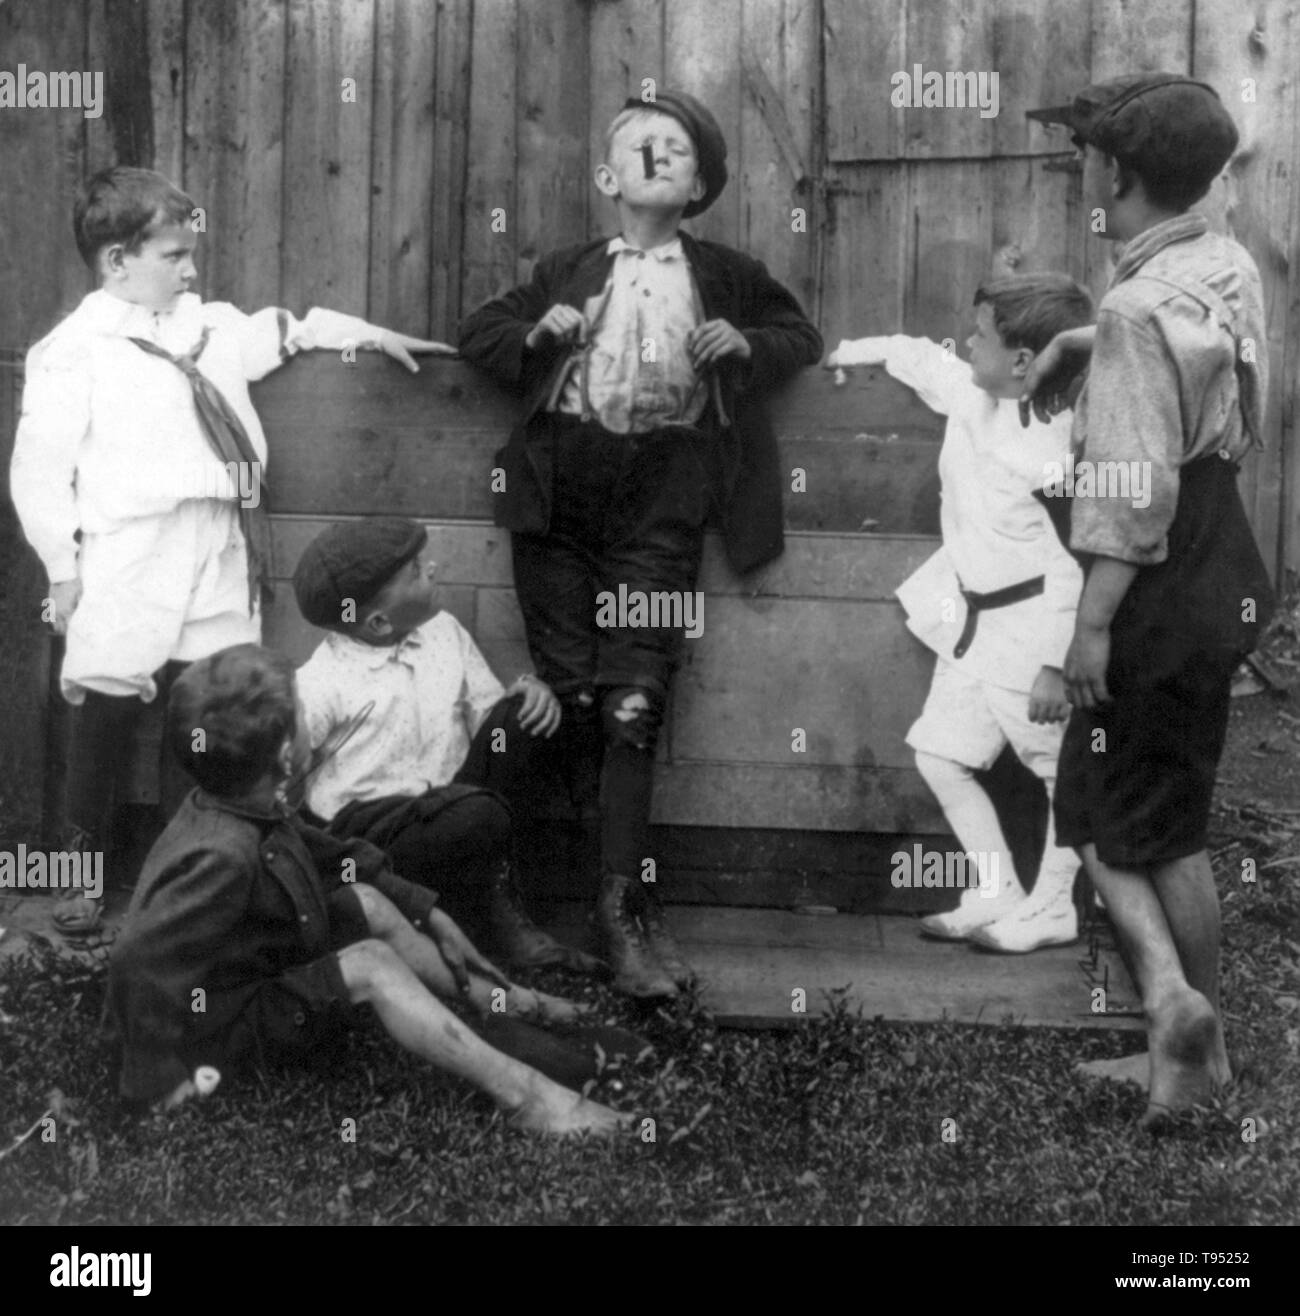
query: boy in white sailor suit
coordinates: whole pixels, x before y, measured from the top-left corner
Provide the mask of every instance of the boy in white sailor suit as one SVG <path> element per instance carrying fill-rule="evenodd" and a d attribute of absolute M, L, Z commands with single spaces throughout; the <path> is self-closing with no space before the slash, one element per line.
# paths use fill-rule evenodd
<path fill-rule="evenodd" d="M 922 773 L 965 852 L 978 858 L 980 882 L 964 891 L 957 910 L 924 918 L 922 931 L 937 938 L 971 941 L 1000 952 L 1024 952 L 1075 940 L 1078 922 L 1071 895 L 1078 857 L 1056 844 L 1050 816 L 1046 848 L 1034 890 L 1027 897 L 991 801 L 973 774 L 990 766 L 1008 743 L 1052 795 L 1067 708 L 1062 673 L 1082 584 L 1081 570 L 1056 533 L 1043 496 L 1066 462 L 1072 413 L 1022 427 L 1017 403 L 1032 359 L 1057 333 L 1090 322 L 1093 308 L 1087 292 L 1064 274 L 1021 274 L 986 281 L 975 294 L 976 328 L 968 340 L 969 364 L 929 339 L 897 335 L 842 342 L 827 365 L 880 364 L 948 419 L 940 455 L 942 547 L 897 589 L 911 629 L 938 657 L 925 708 L 906 736 Z"/>
<path fill-rule="evenodd" d="M 260 641 L 262 594 L 270 561 L 265 486 L 266 441 L 248 395 L 248 386 L 304 348 L 378 347 L 415 370 L 410 353 L 440 348 L 331 311 L 312 310 L 302 322 L 274 307 L 250 316 L 225 303 L 205 303 L 193 293 L 196 208 L 191 199 L 154 171 L 117 167 L 91 177 L 78 197 L 72 218 L 79 250 L 98 286 L 28 354 L 22 412 L 11 467 L 11 494 L 25 533 L 49 574 L 44 619 L 67 638 L 60 688 L 74 710 L 61 844 L 109 851 L 110 822 L 143 704 L 164 693 L 185 664 L 231 645 Z M 77 900 L 63 904 L 54 921 L 66 933 L 88 932 L 99 918 L 99 903 Z M 161 784 L 165 804 L 177 802 L 187 785 L 164 755 Z"/>

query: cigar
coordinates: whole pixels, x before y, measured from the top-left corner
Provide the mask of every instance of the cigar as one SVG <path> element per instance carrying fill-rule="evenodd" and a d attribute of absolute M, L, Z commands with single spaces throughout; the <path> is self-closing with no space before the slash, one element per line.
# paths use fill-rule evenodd
<path fill-rule="evenodd" d="M 642 146 L 641 150 L 645 175 L 647 179 L 653 178 L 655 174 L 653 151 L 651 144 L 647 143 Z"/>

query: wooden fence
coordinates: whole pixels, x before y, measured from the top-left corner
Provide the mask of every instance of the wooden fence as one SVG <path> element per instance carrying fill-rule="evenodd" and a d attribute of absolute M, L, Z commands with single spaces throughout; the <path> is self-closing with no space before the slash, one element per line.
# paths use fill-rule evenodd
<path fill-rule="evenodd" d="M 1300 0 L 505 0 L 10 0 L 0 6 L 0 70 L 104 70 L 105 113 L 0 108 L 0 350 L 22 351 L 89 289 L 71 239 L 69 215 L 77 184 L 88 172 L 114 162 L 154 165 L 181 183 L 205 209 L 207 231 L 199 256 L 204 295 L 245 306 L 331 304 L 414 333 L 451 338 L 464 310 L 524 277 L 541 251 L 608 230 L 614 215 L 589 182 L 609 118 L 647 79 L 699 93 L 716 112 L 729 144 L 730 184 L 693 232 L 751 250 L 798 294 L 828 340 L 894 330 L 965 339 L 972 289 L 995 260 L 1069 271 L 1102 293 L 1115 248 L 1089 236 L 1068 143 L 1025 119 L 1025 109 L 1061 102 L 1087 81 L 1134 69 L 1188 70 L 1217 86 L 1241 128 L 1242 147 L 1204 208 L 1251 250 L 1266 280 L 1272 369 L 1267 452 L 1249 463 L 1242 484 L 1265 557 L 1300 568 L 1300 471 L 1294 438 L 1300 338 Z M 893 74 L 921 68 L 998 73 L 998 111 L 897 109 L 889 102 Z M 44 660 L 34 607 L 45 582 L 33 562 L 5 577 L 9 611 L 32 623 L 10 639 L 16 671 Z M 39 746 L 21 745 L 16 772 L 39 760 Z M 859 462 L 851 442 L 836 460 Z"/>

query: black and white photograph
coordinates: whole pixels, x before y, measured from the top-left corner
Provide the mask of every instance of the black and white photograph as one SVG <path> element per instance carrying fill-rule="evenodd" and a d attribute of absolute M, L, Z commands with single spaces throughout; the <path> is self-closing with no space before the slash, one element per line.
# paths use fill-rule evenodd
<path fill-rule="evenodd" d="M 191 1302 L 193 1226 L 298 1226 L 282 1256 L 328 1298 L 329 1226 L 921 1226 L 885 1240 L 911 1272 L 951 1246 L 932 1292 L 960 1294 L 1057 1225 L 1038 1272 L 1081 1271 L 1078 1290 L 1268 1288 L 1262 1241 L 1300 1215 L 1300 0 L 0 0 L 0 1208 L 33 1295 L 80 1286 Z"/>

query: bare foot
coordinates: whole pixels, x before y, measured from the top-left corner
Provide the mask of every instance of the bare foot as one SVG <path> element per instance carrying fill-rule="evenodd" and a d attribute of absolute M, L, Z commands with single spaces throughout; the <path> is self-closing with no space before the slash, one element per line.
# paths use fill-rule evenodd
<path fill-rule="evenodd" d="M 1151 1080 L 1148 1107 L 1140 1126 L 1149 1129 L 1157 1126 L 1172 1114 L 1209 1099 L 1215 1085 L 1213 1067 L 1219 1025 L 1212 1007 L 1203 995 L 1189 987 L 1167 998 L 1150 1012 L 1150 1033 Z"/>
<path fill-rule="evenodd" d="M 590 1100 L 539 1076 L 538 1090 L 523 1103 L 510 1117 L 510 1122 L 521 1129 L 558 1136 L 589 1134 L 598 1137 L 609 1137 L 632 1124 L 632 1117 Z"/>
<path fill-rule="evenodd" d="M 515 985 L 511 987 L 507 1002 L 508 1011 L 520 1018 L 551 1024 L 575 1023 L 592 1014 L 595 1007 Z"/>
<path fill-rule="evenodd" d="M 1144 1052 L 1135 1055 L 1112 1059 L 1097 1060 L 1076 1064 L 1075 1072 L 1083 1077 L 1122 1083 L 1134 1083 L 1145 1091 L 1149 1088 L 1150 1074 L 1150 1053 Z"/>

